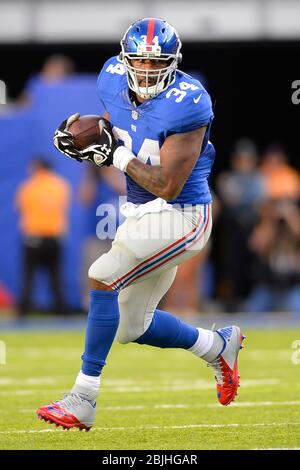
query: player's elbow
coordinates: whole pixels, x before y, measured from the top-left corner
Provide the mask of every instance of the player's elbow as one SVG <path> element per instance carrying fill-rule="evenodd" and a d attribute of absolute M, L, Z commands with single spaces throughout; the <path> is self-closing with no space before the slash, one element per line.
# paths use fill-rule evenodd
<path fill-rule="evenodd" d="M 177 198 L 179 195 L 181 191 L 181 187 L 175 186 L 170 185 L 165 187 L 162 192 L 161 198 L 167 201 L 171 201 Z"/>

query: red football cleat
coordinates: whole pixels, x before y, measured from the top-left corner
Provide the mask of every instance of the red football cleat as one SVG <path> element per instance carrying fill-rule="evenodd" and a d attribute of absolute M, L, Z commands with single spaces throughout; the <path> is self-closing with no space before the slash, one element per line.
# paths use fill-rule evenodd
<path fill-rule="evenodd" d="M 217 333 L 224 339 L 225 343 L 224 349 L 216 359 L 217 360 L 207 364 L 215 370 L 215 375 L 218 399 L 221 404 L 225 406 L 229 405 L 235 398 L 239 384 L 238 365 L 237 363 L 239 351 L 243 348 L 242 343 L 245 338 L 241 333 L 240 328 L 236 326 L 232 326 L 230 327 L 222 328 L 217 330 Z"/>
<path fill-rule="evenodd" d="M 79 430 L 83 430 L 89 431 L 95 421 L 96 409 L 96 403 L 92 404 L 92 403 L 82 398 L 78 394 L 70 393 L 65 396 L 62 400 L 53 402 L 48 405 L 40 407 L 37 411 L 38 418 L 47 422 L 54 424 L 58 427 L 61 426 L 67 430 L 71 428 L 79 428 Z"/>

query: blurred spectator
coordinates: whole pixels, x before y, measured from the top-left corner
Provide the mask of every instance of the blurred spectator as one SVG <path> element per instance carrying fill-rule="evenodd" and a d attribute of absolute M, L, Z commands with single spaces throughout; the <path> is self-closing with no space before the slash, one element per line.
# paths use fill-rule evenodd
<path fill-rule="evenodd" d="M 260 167 L 261 172 L 265 181 L 266 189 L 268 198 L 276 200 L 283 199 L 292 199 L 297 200 L 300 196 L 300 177 L 299 172 L 288 164 L 288 157 L 283 147 L 279 145 L 270 145 L 267 149 L 263 157 L 262 164 Z"/>
<path fill-rule="evenodd" d="M 84 302 L 84 306 L 87 306 L 89 299 L 89 289 L 87 272 L 91 264 L 101 255 L 109 251 L 111 247 L 112 239 L 108 237 L 103 239 L 98 238 L 96 232 L 97 225 L 100 221 L 105 219 L 110 226 L 114 228 L 113 238 L 115 235 L 115 231 L 120 223 L 119 218 L 119 196 L 126 194 L 126 184 L 124 175 L 114 167 L 98 167 L 94 165 L 87 165 L 85 174 L 79 190 L 79 197 L 81 202 L 86 208 L 85 231 L 85 238 L 83 248 L 82 271 L 82 283 Z M 101 204 L 109 204 L 112 210 L 110 212 L 103 210 L 101 215 L 96 211 Z M 114 216 L 113 220 L 109 219 Z"/>
<path fill-rule="evenodd" d="M 256 284 L 247 301 L 245 308 L 251 312 L 263 312 L 277 310 L 281 310 L 300 313 L 300 210 L 294 202 L 288 200 L 279 202 L 272 200 L 262 205 L 260 219 L 253 231 L 249 241 L 251 250 L 256 254 L 257 258 L 253 271 L 255 278 Z"/>
<path fill-rule="evenodd" d="M 265 188 L 263 179 L 257 168 L 257 153 L 254 143 L 246 138 L 238 141 L 231 159 L 231 170 L 220 174 L 217 180 L 217 187 L 220 201 L 223 206 L 220 223 L 220 229 L 222 236 L 220 240 L 221 272 L 219 295 L 226 301 L 228 310 L 234 310 L 240 298 L 246 295 L 249 281 L 247 268 L 249 264 L 251 255 L 248 246 L 248 238 L 256 221 L 258 204 L 265 199 Z"/>
<path fill-rule="evenodd" d="M 28 180 L 21 184 L 17 191 L 16 198 L 16 205 L 20 215 L 20 224 L 23 237 L 24 264 L 23 281 L 23 289 L 19 307 L 20 314 L 26 314 L 30 309 L 30 298 L 32 290 L 34 276 L 38 268 L 44 268 L 49 272 L 51 284 L 55 300 L 55 311 L 62 314 L 67 313 L 63 292 L 63 283 L 60 275 L 61 253 L 61 238 L 67 230 L 67 216 L 70 198 L 70 186 L 66 181 L 51 170 L 50 164 L 42 159 L 38 159 L 33 162 L 30 169 L 32 174 Z"/>
<path fill-rule="evenodd" d="M 29 79 L 22 94 L 19 96 L 18 101 L 19 104 L 30 104 L 34 97 L 35 93 L 35 89 L 39 87 L 42 84 L 52 84 L 61 80 L 73 74 L 75 70 L 75 66 L 72 60 L 67 56 L 56 54 L 48 57 L 45 62 L 40 72 Z"/>

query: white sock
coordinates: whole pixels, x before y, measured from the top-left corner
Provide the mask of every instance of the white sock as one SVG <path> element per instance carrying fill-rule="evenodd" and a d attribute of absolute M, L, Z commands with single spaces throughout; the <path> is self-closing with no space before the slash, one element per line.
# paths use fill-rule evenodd
<path fill-rule="evenodd" d="M 100 386 L 100 376 L 90 376 L 86 375 L 81 371 L 80 371 L 76 379 L 75 384 L 89 389 L 93 392 L 97 393 L 98 394 Z"/>
<path fill-rule="evenodd" d="M 188 350 L 195 354 L 196 356 L 201 357 L 208 353 L 211 348 L 212 348 L 214 337 L 214 333 L 213 331 L 200 328 L 197 328 L 198 332 L 199 330 L 199 335 L 197 340 L 194 345 L 190 348 Z"/>

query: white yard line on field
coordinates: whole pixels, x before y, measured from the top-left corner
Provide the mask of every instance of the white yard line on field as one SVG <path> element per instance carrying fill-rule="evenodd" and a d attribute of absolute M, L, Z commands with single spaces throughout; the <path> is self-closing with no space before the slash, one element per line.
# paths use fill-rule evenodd
<path fill-rule="evenodd" d="M 277 402 L 273 401 L 255 402 L 236 402 L 231 404 L 231 408 L 234 407 L 254 407 L 277 406 L 285 406 L 300 405 L 300 400 L 290 401 Z M 165 409 L 172 408 L 213 408 L 226 409 L 221 404 L 216 403 L 214 404 L 198 404 L 194 405 L 184 404 L 170 404 L 154 405 L 153 408 L 167 408 Z M 113 409 L 113 406 L 108 408 Z"/>
<path fill-rule="evenodd" d="M 53 358 L 57 358 L 72 359 L 80 357 L 82 352 L 81 348 L 69 348 L 71 347 L 63 348 L 49 348 L 45 347 L 41 348 L 35 347 L 29 348 L 31 347 L 25 348 L 18 348 L 10 347 L 9 349 L 11 357 L 15 357 L 20 358 L 20 357 L 30 359 L 40 359 L 44 357 L 49 359 L 49 357 Z"/>
<path fill-rule="evenodd" d="M 123 386 L 116 386 L 103 384 L 102 391 L 107 390 L 110 394 L 117 393 L 136 393 L 171 392 L 195 390 L 207 390 L 214 389 L 215 385 L 214 381 L 199 380 L 194 382 L 176 381 L 172 382 L 167 385 L 162 385 L 154 388 L 150 381 L 148 386 L 143 385 L 143 386 L 136 385 L 130 386 L 129 385 Z M 0 390 L 0 396 L 16 396 L 40 394 L 53 394 L 58 393 L 60 394 L 69 392 L 67 386 L 64 390 L 60 389 L 45 389 L 35 390 L 31 389 L 9 390 Z M 275 379 L 250 379 L 242 381 L 242 385 L 243 389 L 262 386 L 275 386 L 279 384 L 279 380 Z M 50 384 L 56 384 L 55 381 Z M 34 378 L 33 380 L 39 380 Z M 37 385 L 36 381 L 34 385 Z"/>
<path fill-rule="evenodd" d="M 194 405 L 186 404 L 172 404 L 144 405 L 113 406 L 100 406 L 101 411 L 130 411 L 134 410 L 155 409 L 185 409 L 206 408 L 210 408 L 227 409 L 220 404 L 216 403 L 214 404 L 198 404 Z M 300 401 L 294 400 L 296 401 L 286 401 L 278 402 L 274 401 L 254 402 L 238 402 L 232 403 L 230 408 L 241 407 L 257 407 L 280 406 L 295 406 L 300 405 Z M 21 409 L 17 412 L 24 413 L 33 413 L 37 410 L 33 409 Z"/>
<path fill-rule="evenodd" d="M 171 392 L 195 390 L 208 390 L 216 388 L 214 380 L 204 380 L 200 379 L 195 381 L 177 380 L 169 380 L 168 383 L 158 385 L 154 387 L 152 382 L 145 382 L 141 384 L 138 382 L 133 382 L 132 385 L 125 385 L 117 386 L 112 383 L 108 384 L 104 382 L 102 389 L 109 389 L 109 393 L 134 393 L 157 392 Z M 279 380 L 274 378 L 269 379 L 254 379 L 242 380 L 242 387 L 247 388 L 261 386 L 274 386 L 279 384 Z"/>
<path fill-rule="evenodd" d="M 247 350 L 247 357 L 253 359 L 251 360 L 256 360 L 261 361 L 262 358 L 266 359 L 279 360 L 286 360 L 290 358 L 291 352 L 289 349 L 279 349 L 274 351 L 272 350 L 263 350 L 256 349 L 252 350 Z"/>
<path fill-rule="evenodd" d="M 44 394 L 49 395 L 50 393 L 53 394 L 57 394 L 62 395 L 63 393 L 67 393 L 67 390 L 63 391 L 60 389 L 54 389 L 41 389 L 37 390 L 29 389 L 25 389 L 23 390 L 1 390 L 0 392 L 0 396 L 9 396 L 7 397 L 14 396 L 19 396 L 36 395 L 40 395 Z"/>
<path fill-rule="evenodd" d="M 272 401 L 252 402 L 235 402 L 231 404 L 231 407 L 255 407 L 276 406 L 289 406 L 300 405 L 300 401 L 298 400 L 294 400 L 296 401 L 284 401 L 280 402 Z M 207 407 L 216 407 L 224 409 L 225 408 L 221 405 L 217 404 L 208 404 Z"/>
<path fill-rule="evenodd" d="M 26 379 L 19 379 L 7 377 L 1 377 L 0 380 L 0 386 L 17 385 L 51 385 L 55 384 L 59 381 L 57 378 L 45 377 L 33 377 Z"/>
<path fill-rule="evenodd" d="M 92 432 L 101 431 L 110 431 L 117 430 L 115 431 L 126 430 L 145 430 L 143 431 L 152 430 L 160 430 L 183 429 L 199 429 L 204 428 L 208 429 L 225 428 L 237 428 L 241 427 L 246 428 L 265 427 L 284 426 L 299 426 L 300 422 L 293 422 L 295 423 L 287 422 L 274 422 L 270 423 L 248 423 L 212 424 L 190 424 L 184 425 L 162 426 L 150 425 L 142 426 L 110 427 L 98 427 L 92 428 Z M 0 431 L 0 434 L 28 434 L 50 432 L 66 432 L 65 430 L 55 429 L 44 429 L 40 430 L 22 430 L 4 431 Z"/>

